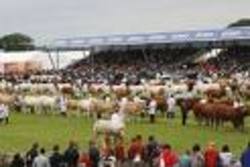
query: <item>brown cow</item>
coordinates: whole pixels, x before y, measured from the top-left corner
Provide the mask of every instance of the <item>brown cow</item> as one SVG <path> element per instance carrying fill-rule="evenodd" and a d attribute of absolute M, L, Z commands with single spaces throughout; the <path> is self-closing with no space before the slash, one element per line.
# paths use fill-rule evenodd
<path fill-rule="evenodd" d="M 130 91 L 128 86 L 126 85 L 113 85 L 112 90 L 113 94 L 114 93 L 118 99 L 124 97 L 128 97 L 130 95 Z"/>
<path fill-rule="evenodd" d="M 226 96 L 226 92 L 224 88 L 222 88 L 218 90 L 214 89 L 208 89 L 205 93 L 208 97 L 213 98 L 219 98 L 217 99 L 224 97 L 222 96 Z"/>
<path fill-rule="evenodd" d="M 244 117 L 248 115 L 247 110 L 243 107 L 239 107 L 235 108 L 233 105 L 225 103 L 221 103 L 217 102 L 211 103 L 212 102 L 205 103 L 197 102 L 193 107 L 194 114 L 196 118 L 200 121 L 205 121 L 212 126 L 216 125 L 215 126 L 216 128 L 222 123 L 228 121 L 232 122 L 235 128 L 239 129 L 240 127 L 243 131 L 244 125 Z"/>
<path fill-rule="evenodd" d="M 67 101 L 67 108 L 70 110 L 74 110 L 75 111 L 79 110 L 80 106 L 79 108 L 80 104 L 79 106 L 79 101 L 72 99 L 71 99 Z"/>
<path fill-rule="evenodd" d="M 152 95 L 152 99 L 154 99 L 157 103 L 157 110 L 161 111 L 163 114 L 167 109 L 167 103 L 165 97 L 162 95 Z"/>
<path fill-rule="evenodd" d="M 90 94 L 94 96 L 98 96 L 103 93 L 104 93 L 103 89 L 101 84 L 91 84 L 93 85 L 88 85 L 88 90 Z"/>
<path fill-rule="evenodd" d="M 64 86 L 66 87 L 62 87 L 60 91 L 64 94 L 67 95 L 73 95 L 74 94 L 74 90 L 73 87 L 72 87 Z"/>
<path fill-rule="evenodd" d="M 2 104 L 11 105 L 15 102 L 16 96 L 15 95 L 11 95 L 6 93 L 0 93 L 0 103 Z"/>

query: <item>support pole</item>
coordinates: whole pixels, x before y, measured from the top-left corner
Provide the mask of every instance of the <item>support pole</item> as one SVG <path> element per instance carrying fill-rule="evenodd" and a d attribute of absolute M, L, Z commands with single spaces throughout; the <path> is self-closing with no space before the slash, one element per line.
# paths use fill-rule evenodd
<path fill-rule="evenodd" d="M 86 51 L 84 50 L 82 51 L 82 55 L 83 57 L 81 58 L 85 59 L 86 57 Z"/>
<path fill-rule="evenodd" d="M 149 64 L 148 57 L 145 51 L 145 49 L 142 49 L 143 56 L 145 61 L 147 65 Z"/>
<path fill-rule="evenodd" d="M 56 66 L 51 54 L 52 53 L 48 50 L 47 49 L 48 57 L 52 66 L 52 69 L 55 70 L 56 70 Z"/>
<path fill-rule="evenodd" d="M 57 50 L 56 53 L 56 65 L 58 71 L 60 68 L 60 59 L 59 50 Z"/>
<path fill-rule="evenodd" d="M 95 63 L 94 60 L 95 62 L 94 58 L 94 54 L 90 55 L 91 57 L 91 78 L 93 82 L 94 78 L 94 71 L 95 73 L 94 66 Z M 93 53 L 94 49 L 95 48 L 91 48 L 91 53 Z"/>

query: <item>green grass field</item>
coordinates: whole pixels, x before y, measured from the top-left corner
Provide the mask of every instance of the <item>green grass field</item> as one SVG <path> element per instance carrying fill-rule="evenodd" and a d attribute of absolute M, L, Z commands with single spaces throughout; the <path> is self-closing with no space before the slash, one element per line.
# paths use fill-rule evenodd
<path fill-rule="evenodd" d="M 64 149 L 67 145 L 69 140 L 75 140 L 78 142 L 81 149 L 87 148 L 88 142 L 91 137 L 92 121 L 82 117 L 71 116 L 67 118 L 63 118 L 59 116 L 47 116 L 16 114 L 12 114 L 9 125 L 0 125 L 0 152 L 4 152 L 13 153 L 17 151 L 24 152 L 32 145 L 32 143 L 37 141 L 42 146 L 49 150 L 51 149 L 54 144 L 58 144 Z M 146 119 L 140 122 L 128 122 L 126 132 L 126 143 L 128 143 L 131 137 L 137 134 L 142 134 L 145 140 L 149 135 L 153 135 L 162 142 L 167 142 L 171 144 L 176 151 L 181 152 L 187 150 L 195 143 L 200 143 L 203 147 L 210 141 L 215 141 L 218 147 L 220 148 L 222 144 L 229 144 L 233 152 L 239 155 L 240 152 L 244 149 L 246 144 L 250 139 L 250 118 L 246 122 L 246 130 L 244 133 L 236 131 L 230 124 L 227 124 L 216 131 L 217 130 L 204 126 L 199 126 L 191 117 L 187 127 L 181 127 L 181 119 L 179 117 L 167 123 L 165 119 L 161 118 L 157 118 L 157 123 L 153 125 L 148 123 Z"/>

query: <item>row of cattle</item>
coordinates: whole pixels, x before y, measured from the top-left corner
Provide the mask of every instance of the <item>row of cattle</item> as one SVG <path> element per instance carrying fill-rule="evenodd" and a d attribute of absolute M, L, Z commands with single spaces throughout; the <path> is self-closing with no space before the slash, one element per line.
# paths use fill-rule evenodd
<path fill-rule="evenodd" d="M 164 84 L 150 83 L 146 83 L 139 85 L 127 85 L 123 84 L 117 85 L 95 84 L 85 84 L 82 86 L 77 86 L 67 83 L 59 83 L 55 84 L 51 83 L 42 83 L 38 84 L 26 83 L 18 84 L 14 85 L 9 83 L 0 83 L 0 103 L 11 105 L 14 104 L 26 111 L 30 110 L 39 111 L 52 111 L 60 108 L 58 100 L 61 93 L 68 95 L 71 95 L 80 91 L 92 96 L 93 97 L 83 98 L 79 100 L 73 99 L 72 96 L 68 96 L 66 104 L 69 111 L 77 111 L 76 113 L 84 112 L 89 114 L 96 113 L 109 113 L 119 107 L 118 101 L 124 97 L 129 98 L 125 106 L 128 113 L 135 114 L 139 114 L 144 111 L 150 99 L 154 98 L 157 102 L 157 106 L 159 110 L 166 111 L 167 107 L 166 100 L 166 94 L 172 94 L 181 99 L 183 94 L 185 99 L 190 99 L 198 94 L 199 94 L 202 99 L 206 94 L 210 99 L 216 98 L 227 97 L 231 98 L 237 90 L 242 95 L 246 96 L 249 91 L 250 93 L 250 82 L 247 80 L 236 84 L 229 80 L 221 80 L 210 83 L 206 83 L 199 81 L 186 81 L 175 83 L 171 82 L 167 82 Z M 216 102 L 202 103 L 196 101 L 196 105 L 192 105 L 191 109 L 193 110 L 195 115 L 198 120 L 207 120 L 205 121 L 217 125 L 221 123 L 219 122 L 229 121 L 233 122 L 234 126 L 238 127 L 240 123 L 247 114 L 244 109 L 236 110 L 233 105 L 229 105 L 229 103 L 220 103 Z M 104 94 L 111 96 L 105 99 L 99 97 Z M 6 90 L 11 90 L 12 94 L 6 92 Z M 186 95 L 191 92 L 192 96 Z M 27 94 L 26 92 L 32 92 Z"/>
<path fill-rule="evenodd" d="M 243 130 L 244 126 L 244 119 L 248 116 L 250 116 L 250 107 L 248 104 L 244 104 L 239 102 L 237 102 L 230 100 L 217 100 L 213 99 L 205 100 L 201 100 L 198 98 L 192 98 L 188 99 L 179 99 L 178 103 L 179 103 L 182 113 L 183 114 L 187 114 L 191 109 L 193 112 L 195 117 L 199 123 L 206 123 L 206 125 L 215 126 L 217 129 L 220 125 L 222 126 L 224 122 L 231 122 L 235 128 Z"/>
<path fill-rule="evenodd" d="M 120 99 L 121 100 L 116 99 L 112 99 L 108 97 L 104 99 L 94 97 L 90 97 L 82 99 L 73 99 L 64 97 L 63 104 L 60 101 L 61 96 L 34 95 L 30 95 L 20 96 L 0 93 L 0 103 L 5 104 L 16 109 L 20 111 L 27 112 L 46 112 L 46 113 L 60 110 L 61 105 L 66 105 L 65 106 L 68 112 L 73 112 L 76 114 L 85 113 L 89 115 L 98 114 L 111 114 L 113 111 L 121 109 L 121 104 L 123 103 L 122 109 L 131 114 L 139 114 L 145 110 L 147 101 L 138 97 L 134 97 L 133 99 L 126 100 L 126 98 Z"/>
<path fill-rule="evenodd" d="M 177 99 L 177 105 L 181 107 L 182 114 L 191 110 L 193 111 L 195 116 L 199 122 L 206 122 L 207 124 L 214 125 L 217 127 L 224 122 L 232 122 L 235 128 L 243 128 L 244 124 L 244 118 L 249 115 L 249 108 L 247 105 L 243 105 L 243 106 L 239 104 L 236 106 L 234 101 L 228 100 L 217 100 L 211 99 L 205 102 L 199 98 L 187 97 L 189 98 L 181 98 Z M 67 99 L 65 103 L 68 112 L 73 112 L 76 114 L 84 113 L 88 115 L 101 115 L 105 114 L 110 115 L 113 111 L 118 110 L 124 110 L 127 114 L 136 116 L 141 114 L 145 111 L 147 106 L 150 99 L 144 99 L 137 96 L 133 98 L 124 98 L 120 100 L 116 99 L 107 98 L 103 99 L 92 97 L 78 100 L 72 99 Z M 60 108 L 59 97 L 57 96 L 44 96 L 46 95 L 33 96 L 29 95 L 25 96 L 18 96 L 6 94 L 0 94 L 0 102 L 8 105 L 11 107 L 17 107 L 17 109 L 26 112 L 30 111 L 31 112 L 47 112 L 56 111 Z M 165 98 L 161 99 L 157 96 L 153 97 L 157 102 L 157 108 L 163 110 L 167 111 L 167 106 Z"/>
<path fill-rule="evenodd" d="M 113 85 L 111 86 L 103 84 L 92 84 L 85 87 L 83 86 L 85 93 L 93 95 L 94 98 L 87 98 L 80 100 L 76 100 L 69 96 L 67 104 L 69 109 L 76 110 L 94 110 L 99 112 L 103 111 L 105 112 L 113 108 L 115 99 L 120 99 L 124 97 L 131 99 L 130 101 L 136 104 L 130 105 L 132 109 L 128 110 L 141 110 L 142 106 L 145 107 L 146 103 L 152 98 L 157 101 L 157 105 L 159 110 L 166 110 L 167 106 L 166 101 L 166 94 L 172 94 L 181 97 L 182 95 L 187 96 L 191 96 L 186 93 L 190 92 L 190 87 L 192 86 L 192 96 L 200 93 L 203 94 L 214 92 L 217 93 L 222 91 L 222 86 L 218 83 L 198 83 L 191 85 L 190 83 L 184 82 L 182 83 L 168 83 L 164 85 L 152 85 L 148 84 L 140 85 L 130 85 L 128 86 L 123 84 L 119 85 Z M 50 84 L 21 84 L 13 86 L 20 91 L 14 91 L 13 95 L 4 92 L 0 94 L 0 103 L 7 104 L 13 104 L 14 101 L 20 101 L 19 103 L 26 107 L 33 108 L 40 108 L 53 109 L 57 107 L 58 101 L 58 90 L 64 94 L 70 93 L 72 91 L 80 91 L 75 87 L 70 84 L 56 84 L 58 85 Z M 113 100 L 105 100 L 98 98 L 103 94 L 108 94 Z M 55 92 L 49 95 L 43 94 L 35 94 L 38 90 L 42 92 L 50 90 L 50 92 Z M 28 90 L 34 93 L 28 94 L 22 93 L 23 90 Z"/>
<path fill-rule="evenodd" d="M 243 128 L 244 124 L 244 120 L 246 116 L 249 116 L 249 106 L 245 105 L 235 104 L 235 102 L 230 100 L 217 100 L 211 99 L 208 101 L 201 100 L 200 98 L 181 98 L 177 99 L 177 105 L 181 108 L 182 114 L 191 110 L 192 110 L 194 114 L 196 119 L 200 122 L 206 122 L 207 124 L 214 125 L 217 127 L 224 122 L 232 122 L 235 128 Z M 104 99 L 92 97 L 79 100 L 69 99 L 64 102 L 66 102 L 67 110 L 76 114 L 84 113 L 88 115 L 101 115 L 105 114 L 110 115 L 113 111 L 118 110 L 124 110 L 127 114 L 136 116 L 141 114 L 145 111 L 148 104 L 148 99 L 143 99 L 139 97 L 135 97 L 132 99 L 128 99 L 124 98 L 120 100 L 108 98 Z M 9 104 L 14 104 L 24 111 L 38 111 L 48 112 L 57 110 L 60 106 L 58 101 L 59 97 L 57 96 L 25 96 L 21 98 L 5 94 L 0 94 L 0 100 L 3 100 L 4 97 L 10 101 L 4 101 Z M 160 108 L 160 102 L 156 105 Z M 167 104 L 165 104 L 165 109 L 167 109 Z"/>
<path fill-rule="evenodd" d="M 167 92 L 175 94 L 176 93 L 182 93 L 186 92 L 192 88 L 194 92 L 206 93 L 212 90 L 220 93 L 221 91 L 225 89 L 229 91 L 229 87 L 217 82 L 213 83 L 207 83 L 192 81 L 193 82 L 187 81 L 178 83 L 168 82 L 164 84 L 158 84 L 146 83 L 138 85 L 128 85 L 122 84 L 118 85 L 96 84 L 83 84 L 82 86 L 78 86 L 68 83 L 22 83 L 14 85 L 10 83 L 3 83 L 5 82 L 0 83 L 0 92 L 4 92 L 8 90 L 22 94 L 26 92 L 29 92 L 33 94 L 48 94 L 46 93 L 53 94 L 61 93 L 68 94 L 73 94 L 80 91 L 82 92 L 91 94 L 97 96 L 104 93 L 107 94 L 114 94 L 118 97 L 125 97 L 129 95 L 133 96 L 138 94 L 149 95 L 153 94 L 154 95 L 163 94 Z"/>

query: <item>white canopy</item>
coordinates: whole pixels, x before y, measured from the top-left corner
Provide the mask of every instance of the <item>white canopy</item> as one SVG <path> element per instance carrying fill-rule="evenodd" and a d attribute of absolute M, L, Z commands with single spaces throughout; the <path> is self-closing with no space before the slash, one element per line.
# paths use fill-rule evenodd
<path fill-rule="evenodd" d="M 0 64 L 2 64 L 14 62 L 26 62 L 30 61 L 40 63 L 43 69 L 51 69 L 54 67 L 53 66 L 49 57 L 48 53 L 40 51 L 26 51 L 24 52 L 0 52 Z M 75 61 L 79 60 L 87 56 L 85 55 L 87 54 L 83 54 L 83 52 L 77 51 L 67 51 L 63 52 L 59 52 L 59 61 L 57 61 L 57 52 L 51 52 L 51 57 L 56 65 L 57 62 L 59 63 L 59 68 L 63 68 L 67 66 Z"/>

